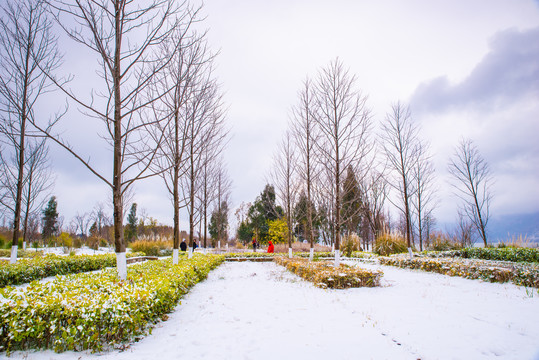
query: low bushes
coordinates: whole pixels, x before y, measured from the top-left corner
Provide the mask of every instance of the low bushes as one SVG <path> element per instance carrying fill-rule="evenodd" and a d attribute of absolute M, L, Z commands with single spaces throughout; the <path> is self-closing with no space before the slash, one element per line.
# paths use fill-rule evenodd
<path fill-rule="evenodd" d="M 36 256 L 35 258 L 21 258 L 14 265 L 7 262 L 0 263 L 0 287 L 4 287 L 10 285 L 17 285 L 44 278 L 57 275 L 62 275 L 99 270 L 108 267 L 116 267 L 116 258 L 115 254 L 107 254 L 104 255 L 57 256 L 57 255 Z M 128 253 L 128 257 L 145 255 L 143 253 Z"/>
<path fill-rule="evenodd" d="M 454 257 L 489 260 L 520 262 L 528 262 L 539 263 L 539 249 L 535 248 L 523 248 L 507 247 L 505 248 L 466 248 L 459 250 L 447 251 L 436 253 L 426 253 L 426 256 L 431 257 Z"/>
<path fill-rule="evenodd" d="M 109 345 L 115 347 L 151 331 L 151 325 L 160 319 L 164 319 L 190 287 L 205 278 L 209 272 L 224 260 L 223 256 L 196 256 L 191 259 L 181 261 L 176 265 L 172 265 L 171 259 L 143 263 L 128 268 L 127 280 L 119 282 L 115 269 L 107 269 L 98 273 L 88 273 L 59 277 L 48 283 L 33 282 L 25 289 L 9 287 L 0 290 L 0 351 L 6 351 L 30 349 L 52 349 L 57 352 L 72 350 L 78 351 L 83 350 L 101 351 Z"/>
<path fill-rule="evenodd" d="M 379 257 L 379 264 L 395 266 L 403 268 L 418 269 L 453 276 L 458 276 L 471 279 L 480 279 L 491 282 L 505 282 L 512 281 L 514 284 L 539 288 L 539 266 L 535 265 L 499 263 L 488 261 L 439 258 L 415 258 L 411 260 L 407 258 L 394 256 L 396 257 Z"/>
<path fill-rule="evenodd" d="M 387 256 L 393 254 L 403 253 L 407 252 L 407 245 L 405 240 L 401 237 L 393 234 L 385 233 L 377 237 L 373 246 L 373 252 L 383 256 Z"/>
<path fill-rule="evenodd" d="M 372 271 L 342 264 L 336 269 L 331 262 L 315 262 L 296 258 L 290 259 L 283 257 L 276 257 L 275 260 L 276 263 L 286 267 L 291 272 L 311 282 L 316 286 L 322 288 L 342 289 L 356 287 L 371 287 L 378 286 L 383 275 L 382 271 Z"/>

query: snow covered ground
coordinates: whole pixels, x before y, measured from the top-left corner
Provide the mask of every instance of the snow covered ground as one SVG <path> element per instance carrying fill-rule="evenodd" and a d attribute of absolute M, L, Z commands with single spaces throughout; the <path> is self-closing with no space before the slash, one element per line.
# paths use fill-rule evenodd
<path fill-rule="evenodd" d="M 159 324 L 150 335 L 122 352 L 115 351 L 102 354 L 37 352 L 16 352 L 11 357 L 17 359 L 98 359 L 109 360 L 132 359 L 310 359 L 539 359 L 539 294 L 511 284 L 494 284 L 424 272 L 387 267 L 381 267 L 385 274 L 382 287 L 341 290 L 322 290 L 300 279 L 274 263 L 241 262 L 224 264 L 210 274 L 208 279 L 191 290 L 167 321 Z M 380 267 L 376 265 L 359 264 L 364 267 Z"/>

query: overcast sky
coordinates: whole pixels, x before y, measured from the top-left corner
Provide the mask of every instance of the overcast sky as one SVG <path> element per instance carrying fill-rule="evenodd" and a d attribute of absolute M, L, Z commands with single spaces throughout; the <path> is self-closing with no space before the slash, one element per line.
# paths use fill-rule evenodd
<path fill-rule="evenodd" d="M 337 57 L 357 76 L 357 86 L 366 95 L 376 122 L 382 120 L 393 102 L 400 101 L 410 104 L 413 117 L 421 123 L 423 139 L 429 140 L 434 157 L 441 202 L 436 214 L 439 222 L 452 222 L 456 216 L 456 198 L 452 196 L 447 180 L 447 163 L 454 147 L 462 137 L 472 138 L 491 167 L 496 179 L 492 216 L 535 212 L 539 210 L 539 1 L 509 0 L 434 1 L 430 0 L 401 1 L 243 0 L 207 0 L 203 9 L 207 17 L 204 23 L 212 49 L 221 51 L 216 61 L 218 78 L 225 92 L 225 102 L 228 108 L 227 119 L 231 129 L 231 139 L 225 155 L 233 185 L 232 204 L 236 206 L 243 201 L 253 201 L 263 188 L 272 157 L 290 118 L 290 109 L 296 102 L 301 83 L 307 76 L 315 77 L 318 70 Z M 62 150 L 52 148 L 59 211 L 67 223 L 76 212 L 89 212 L 99 200 L 105 204 L 110 198 L 109 191 L 89 172 Z M 166 224 L 172 224 L 172 205 L 159 178 L 136 184 L 135 202 L 151 216 Z M 63 135 L 99 162 L 100 155 L 95 155 L 96 141 L 88 135 L 102 129 L 79 114 L 76 127 L 66 129 Z M 96 61 L 63 41 L 60 45 L 69 49 L 64 70 L 75 72 L 95 67 Z"/>

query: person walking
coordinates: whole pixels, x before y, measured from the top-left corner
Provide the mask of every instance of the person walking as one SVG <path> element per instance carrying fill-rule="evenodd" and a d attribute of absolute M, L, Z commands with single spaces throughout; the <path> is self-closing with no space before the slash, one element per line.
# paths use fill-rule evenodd
<path fill-rule="evenodd" d="M 256 252 L 256 245 L 257 247 L 256 237 L 253 236 L 252 244 L 253 248 L 253 252 Z"/>
<path fill-rule="evenodd" d="M 182 239 L 182 241 L 180 245 L 181 252 L 182 251 L 184 252 L 187 251 L 187 245 L 185 239 Z"/>

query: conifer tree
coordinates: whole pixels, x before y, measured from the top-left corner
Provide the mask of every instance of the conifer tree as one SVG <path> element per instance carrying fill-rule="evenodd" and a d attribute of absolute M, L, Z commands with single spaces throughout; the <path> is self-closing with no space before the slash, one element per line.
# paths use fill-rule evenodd
<path fill-rule="evenodd" d="M 58 228 L 58 221 L 57 202 L 56 197 L 52 196 L 49 201 L 46 208 L 43 211 L 43 215 L 42 222 L 43 220 L 42 239 L 48 239 L 57 234 L 59 229 Z"/>

